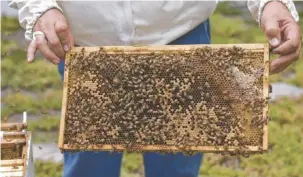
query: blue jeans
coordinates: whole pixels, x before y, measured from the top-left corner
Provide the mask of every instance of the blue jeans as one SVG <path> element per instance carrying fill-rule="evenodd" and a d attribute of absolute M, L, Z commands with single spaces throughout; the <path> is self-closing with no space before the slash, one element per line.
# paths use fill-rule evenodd
<path fill-rule="evenodd" d="M 74 153 L 68 152 L 64 152 L 64 170 L 63 177 L 118 177 L 120 174 L 120 170 L 123 153 L 96 152 L 78 152 Z M 144 160 L 145 172 L 145 177 L 197 177 L 201 163 L 203 155 L 201 152 L 193 156 L 184 156 L 182 153 L 162 155 L 157 153 L 149 152 L 151 153 L 143 153 Z M 183 36 L 170 43 L 171 45 L 184 44 L 210 44 L 210 30 L 209 19 L 204 22 L 191 31 Z M 58 69 L 62 79 L 63 79 L 64 67 L 64 63 L 62 60 L 58 66 Z"/>

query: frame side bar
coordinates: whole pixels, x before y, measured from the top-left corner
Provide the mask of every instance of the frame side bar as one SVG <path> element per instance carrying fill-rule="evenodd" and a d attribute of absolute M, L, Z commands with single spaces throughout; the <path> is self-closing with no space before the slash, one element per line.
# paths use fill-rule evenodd
<path fill-rule="evenodd" d="M 269 44 L 264 44 L 264 69 L 263 86 L 263 92 L 265 100 L 268 101 L 269 95 L 269 59 Z M 263 128 L 263 150 L 266 151 L 268 150 L 268 123 L 267 121 Z M 269 106 L 268 108 L 268 103 L 266 103 L 264 108 L 263 111 L 263 119 L 266 120 L 268 119 L 268 112 Z"/>
<path fill-rule="evenodd" d="M 68 81 L 69 67 L 66 67 L 70 61 L 71 57 L 72 52 L 73 54 L 74 49 L 74 48 L 66 54 L 65 62 L 64 75 L 63 87 L 62 104 L 61 116 L 60 125 L 59 138 L 58 142 L 58 146 L 61 150 L 62 149 L 64 145 L 64 141 L 65 123 L 65 117 L 67 105 L 68 85 Z"/>

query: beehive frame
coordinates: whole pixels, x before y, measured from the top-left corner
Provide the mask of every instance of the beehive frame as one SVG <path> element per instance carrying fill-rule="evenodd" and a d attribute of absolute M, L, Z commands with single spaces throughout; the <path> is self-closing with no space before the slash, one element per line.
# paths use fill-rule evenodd
<path fill-rule="evenodd" d="M 186 52 L 205 47 L 209 47 L 213 49 L 226 48 L 239 47 L 245 50 L 252 52 L 261 52 L 264 54 L 263 65 L 264 63 L 263 78 L 263 96 L 266 101 L 268 99 L 269 85 L 268 74 L 269 76 L 269 48 L 268 44 L 223 44 L 225 45 L 217 44 L 212 44 L 210 45 L 179 45 L 157 46 L 106 46 L 101 48 L 108 54 L 122 53 L 129 53 L 137 55 L 151 53 L 163 52 L 172 51 L 182 51 Z M 73 54 L 84 50 L 84 54 L 85 53 L 95 52 L 100 50 L 100 47 L 75 47 L 68 53 L 66 59 L 65 63 L 66 65 L 64 73 L 63 93 L 62 112 L 58 145 L 61 150 L 64 151 L 90 150 L 97 151 L 111 151 L 113 150 L 118 151 L 129 150 L 124 146 L 117 144 L 101 144 L 103 145 L 93 144 L 88 145 L 83 149 L 76 146 L 71 146 L 65 143 L 64 144 L 65 123 L 66 111 L 68 103 L 69 75 L 69 63 L 72 59 Z M 232 146 L 206 146 L 191 146 L 186 148 L 190 151 L 205 152 L 222 152 L 227 151 L 232 152 L 238 149 Z M 158 145 L 152 144 L 154 145 L 140 145 L 140 151 L 182 151 L 179 146 L 166 146 Z M 265 123 L 263 127 L 263 137 L 262 144 L 257 146 L 248 146 L 248 151 L 253 152 L 260 152 L 267 151 L 268 147 L 268 139 L 267 124 Z M 263 116 L 264 120 L 267 120 L 268 107 L 267 103 L 263 109 Z"/>
<path fill-rule="evenodd" d="M 28 157 L 30 149 L 29 149 L 31 141 L 31 133 L 29 132 L 4 132 L 3 136 L 3 140 L 1 143 L 1 149 L 12 148 L 19 146 L 21 153 L 19 157 L 11 159 L 3 160 L 1 160 L 1 164 L 0 171 L 4 176 L 26 176 L 28 173 L 29 157 Z M 11 126 L 10 130 L 15 128 L 16 127 L 21 127 L 25 125 L 23 124 L 11 124 L 9 123 L 4 126 L 1 127 L 5 129 Z"/>

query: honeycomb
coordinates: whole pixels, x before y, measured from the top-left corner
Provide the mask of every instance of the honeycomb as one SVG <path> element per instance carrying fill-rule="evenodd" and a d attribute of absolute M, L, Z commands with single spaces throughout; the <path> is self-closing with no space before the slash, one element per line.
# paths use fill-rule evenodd
<path fill-rule="evenodd" d="M 268 45 L 205 45 L 183 46 L 147 47 L 110 47 L 74 48 L 68 55 L 65 66 L 65 73 L 63 103 L 59 142 L 59 147 L 65 151 L 93 150 L 128 151 L 143 152 L 147 151 L 168 152 L 183 152 L 190 155 L 199 152 L 217 152 L 246 155 L 267 150 L 267 143 L 268 71 Z"/>
<path fill-rule="evenodd" d="M 1 148 L 1 160 L 5 160 L 18 159 L 22 158 L 22 148 L 16 146 L 12 148 Z"/>

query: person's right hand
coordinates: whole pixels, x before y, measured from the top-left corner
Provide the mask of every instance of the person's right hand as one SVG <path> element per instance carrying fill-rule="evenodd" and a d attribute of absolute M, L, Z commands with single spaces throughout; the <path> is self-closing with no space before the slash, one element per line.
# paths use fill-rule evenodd
<path fill-rule="evenodd" d="M 27 53 L 28 61 L 30 63 L 34 61 L 36 50 L 37 52 L 37 48 L 45 58 L 54 64 L 58 64 L 60 61 L 60 59 L 64 59 L 65 55 L 65 52 L 69 51 L 74 45 L 74 38 L 72 34 L 67 21 L 63 14 L 59 10 L 55 9 L 50 9 L 39 18 L 34 26 L 33 31 L 41 31 L 46 35 L 36 35 L 36 40 L 32 40 L 29 45 Z"/>

